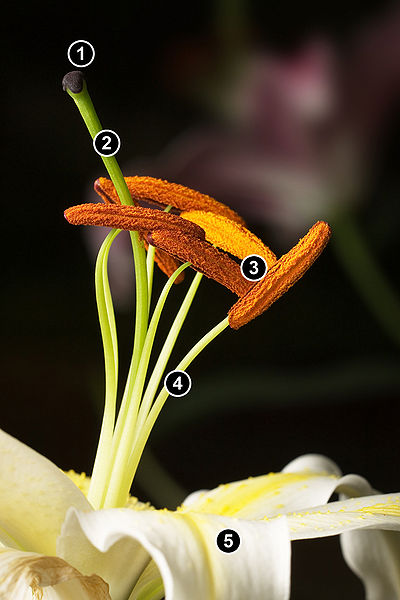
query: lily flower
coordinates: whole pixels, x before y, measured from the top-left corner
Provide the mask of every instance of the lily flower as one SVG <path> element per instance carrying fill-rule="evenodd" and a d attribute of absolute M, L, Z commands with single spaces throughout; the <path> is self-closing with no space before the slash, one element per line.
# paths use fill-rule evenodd
<path fill-rule="evenodd" d="M 95 511 L 87 499 L 88 477 L 74 473 L 65 474 L 48 460 L 6 433 L 0 431 L 0 509 L 1 513 L 0 546 L 0 598 L 15 600 L 37 598 L 97 600 L 188 600 L 247 598 L 277 600 L 289 599 L 291 541 L 341 534 L 345 558 L 352 569 L 363 579 L 369 600 L 388 600 L 397 598 L 400 591 L 398 568 L 400 560 L 400 494 L 378 495 L 364 479 L 356 475 L 341 476 L 339 469 L 331 460 L 318 455 L 302 456 L 286 466 L 283 471 L 223 485 L 213 490 L 193 493 L 176 511 L 156 510 L 131 497 L 123 508 Z M 233 531 L 239 535 L 240 543 L 235 552 L 229 552 Z M 347 500 L 327 503 L 334 491 Z M 223 536 L 220 550 L 216 540 L 222 532 Z"/>
<path fill-rule="evenodd" d="M 149 186 L 145 198 L 174 207 L 181 212 L 176 215 L 132 205 L 133 201 L 114 157 L 104 160 L 121 201 L 73 207 L 65 212 L 69 222 L 116 227 L 106 237 L 99 252 L 95 274 L 96 295 L 105 361 L 105 408 L 96 457 L 91 478 L 73 472 L 65 473 L 45 458 L 0 429 L 0 600 L 66 599 L 83 600 L 243 600 L 287 600 L 290 589 L 290 553 L 292 540 L 342 534 L 345 557 L 352 569 L 364 580 L 369 600 L 397 598 L 400 584 L 398 574 L 400 515 L 400 494 L 378 495 L 363 478 L 353 475 L 342 477 L 336 465 L 324 457 L 313 455 L 298 458 L 281 472 L 227 484 L 210 491 L 193 493 L 176 511 L 156 510 L 129 495 L 140 458 L 159 414 L 169 395 L 179 395 L 166 381 L 171 374 L 180 393 L 186 368 L 213 339 L 229 326 L 235 330 L 262 313 L 304 274 L 325 247 L 331 233 L 328 224 L 318 221 L 293 249 L 279 259 L 227 208 L 188 189 L 155 180 L 134 183 Z M 118 341 L 107 271 L 108 251 L 121 229 L 130 230 L 136 269 L 137 293 L 136 327 L 131 362 L 118 414 L 116 410 L 118 383 Z M 237 293 L 238 299 L 224 319 L 198 341 L 160 386 L 173 348 L 201 280 L 202 272 Z M 197 271 L 148 378 L 148 371 L 153 343 L 165 301 L 179 275 L 191 265 Z M 149 320 L 153 261 L 155 247 L 180 264 L 168 278 Z M 93 136 L 101 130 L 80 72 L 64 79 L 67 90 L 81 108 Z M 268 266 L 268 272 L 255 284 L 242 276 L 237 260 L 250 251 L 258 253 Z M 334 491 L 342 495 L 340 502 L 327 503 Z M 173 265 L 168 257 L 169 264 L 159 261 L 166 272 Z M 141 238 L 147 240 L 147 258 Z M 359 536 L 368 535 L 367 544 Z"/>

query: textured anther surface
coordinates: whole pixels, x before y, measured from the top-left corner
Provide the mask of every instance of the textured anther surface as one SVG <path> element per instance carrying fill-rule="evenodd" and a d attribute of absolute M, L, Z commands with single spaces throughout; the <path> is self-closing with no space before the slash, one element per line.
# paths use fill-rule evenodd
<path fill-rule="evenodd" d="M 253 286 L 247 294 L 239 299 L 237 303 L 231 308 L 228 315 L 229 319 L 229 325 L 234 329 L 238 329 L 265 311 L 300 279 L 322 252 L 329 240 L 331 233 L 330 225 L 320 220 L 308 232 L 290 251 L 279 259 L 271 268 L 263 279 Z"/>

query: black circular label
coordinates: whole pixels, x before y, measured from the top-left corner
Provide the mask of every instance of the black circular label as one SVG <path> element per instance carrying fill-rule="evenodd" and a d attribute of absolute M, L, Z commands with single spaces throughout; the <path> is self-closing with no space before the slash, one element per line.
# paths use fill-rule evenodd
<path fill-rule="evenodd" d="M 120 139 L 117 133 L 112 130 L 104 129 L 97 134 L 93 140 L 93 145 L 96 152 L 100 155 L 106 157 L 110 157 L 116 154 L 120 147 Z"/>
<path fill-rule="evenodd" d="M 184 396 L 190 391 L 192 383 L 189 375 L 184 371 L 179 370 L 175 370 L 168 373 L 164 380 L 164 386 L 166 390 L 171 396 L 180 397 Z"/>
<path fill-rule="evenodd" d="M 248 280 L 254 282 L 259 281 L 266 275 L 268 268 L 267 264 L 264 258 L 255 254 L 253 254 L 248 256 L 243 259 L 240 266 L 242 275 Z"/>
<path fill-rule="evenodd" d="M 227 553 L 232 553 L 236 551 L 239 547 L 241 542 L 240 536 L 235 530 L 231 529 L 224 529 L 217 535 L 216 542 L 217 546 L 222 552 Z"/>
<path fill-rule="evenodd" d="M 93 46 L 88 41 L 84 40 L 77 40 L 70 45 L 67 52 L 68 58 L 71 63 L 77 67 L 86 67 L 90 65 L 93 61 L 95 56 L 95 51 Z"/>

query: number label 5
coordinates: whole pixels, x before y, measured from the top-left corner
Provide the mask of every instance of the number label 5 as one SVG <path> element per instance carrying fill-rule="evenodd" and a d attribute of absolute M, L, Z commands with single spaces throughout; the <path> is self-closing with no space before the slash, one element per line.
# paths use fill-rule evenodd
<path fill-rule="evenodd" d="M 218 535 L 216 539 L 216 543 L 219 550 L 225 553 L 232 553 L 236 551 L 239 547 L 241 543 L 240 535 L 234 530 L 230 529 L 226 529 L 221 531 Z"/>

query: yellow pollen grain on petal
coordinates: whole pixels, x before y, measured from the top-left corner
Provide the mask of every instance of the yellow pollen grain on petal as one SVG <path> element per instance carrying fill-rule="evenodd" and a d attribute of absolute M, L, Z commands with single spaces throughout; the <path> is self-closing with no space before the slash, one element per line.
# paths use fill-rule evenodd
<path fill-rule="evenodd" d="M 328 242 L 331 235 L 331 229 L 327 223 L 320 221 L 313 225 L 306 235 L 286 254 L 279 259 L 271 268 L 263 279 L 254 285 L 246 295 L 239 299 L 229 312 L 229 325 L 234 329 L 238 329 L 265 311 L 300 279 L 319 256 Z"/>
<path fill-rule="evenodd" d="M 400 506 L 398 503 L 394 504 L 387 504 L 382 503 L 374 505 L 363 507 L 356 510 L 363 513 L 372 515 L 379 514 L 383 515 L 388 516 L 400 517 Z"/>
<path fill-rule="evenodd" d="M 84 473 L 86 472 L 78 473 L 73 470 L 69 470 L 64 472 L 68 477 L 79 489 L 87 498 L 88 495 L 91 479 L 91 478 Z M 136 511 L 143 510 L 155 510 L 150 503 L 146 503 L 140 502 L 137 498 L 133 496 L 129 496 L 127 502 L 124 507 L 132 509 Z"/>
<path fill-rule="evenodd" d="M 149 510 L 154 511 L 155 509 L 149 502 L 145 503 L 141 502 L 137 498 L 133 496 L 129 496 L 128 500 L 124 506 L 124 508 L 128 508 L 133 510 L 136 511 L 147 511 Z"/>
<path fill-rule="evenodd" d="M 233 221 L 225 216 L 205 211 L 194 210 L 181 212 L 181 217 L 199 225 L 205 232 L 207 241 L 242 260 L 250 254 L 258 254 L 264 258 L 269 268 L 277 261 L 277 257 L 261 240 L 245 227 L 239 223 Z"/>
<path fill-rule="evenodd" d="M 240 518 L 246 518 L 246 511 L 252 512 L 255 506 L 259 503 L 269 500 L 277 495 L 286 488 L 290 488 L 305 481 L 315 477 L 320 477 L 322 473 L 310 473 L 272 473 L 242 481 L 223 485 L 208 493 L 200 497 L 192 504 L 188 508 L 197 512 L 202 512 Z M 284 508 L 284 504 L 279 504 L 278 508 Z M 183 505 L 182 510 L 187 510 Z"/>

